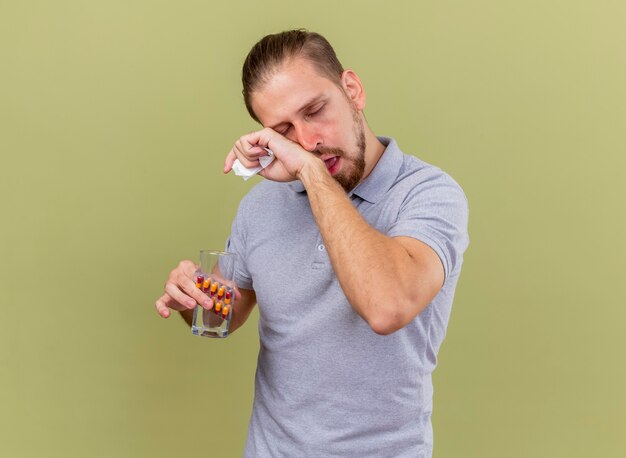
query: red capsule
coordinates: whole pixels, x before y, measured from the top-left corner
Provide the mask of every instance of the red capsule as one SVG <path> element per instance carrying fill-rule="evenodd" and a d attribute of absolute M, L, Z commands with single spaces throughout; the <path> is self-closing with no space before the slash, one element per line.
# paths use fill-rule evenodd
<path fill-rule="evenodd" d="M 222 302 L 217 302 L 214 307 L 215 312 L 218 313 L 219 313 L 222 308 Z"/>
<path fill-rule="evenodd" d="M 223 318 L 226 318 L 228 315 L 230 308 L 227 304 L 226 306 L 224 306 L 222 313 Z"/>

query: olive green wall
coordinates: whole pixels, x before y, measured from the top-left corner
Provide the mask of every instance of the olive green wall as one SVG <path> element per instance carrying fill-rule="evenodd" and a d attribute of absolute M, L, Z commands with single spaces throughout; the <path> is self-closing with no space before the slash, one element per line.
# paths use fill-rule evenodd
<path fill-rule="evenodd" d="M 246 327 L 223 342 L 193 337 L 177 316 L 163 321 L 153 309 L 168 273 L 181 258 L 195 258 L 198 248 L 222 247 L 239 200 L 254 183 L 221 174 L 223 158 L 236 138 L 254 128 L 241 101 L 239 71 L 247 50 L 263 34 L 304 26 L 327 35 L 345 65 L 359 73 L 369 94 L 366 115 L 375 133 L 395 136 L 404 149 L 445 169 L 461 183 L 469 197 L 471 242 L 435 380 L 435 457 L 626 457 L 626 371 L 625 216 L 626 8 L 623 2 L 582 1 L 468 2 L 415 1 L 213 2 L 191 1 L 11 1 L 0 2 L 0 289 L 0 457 L 122 457 L 241 456 L 250 413 L 258 339 L 255 313 Z"/>

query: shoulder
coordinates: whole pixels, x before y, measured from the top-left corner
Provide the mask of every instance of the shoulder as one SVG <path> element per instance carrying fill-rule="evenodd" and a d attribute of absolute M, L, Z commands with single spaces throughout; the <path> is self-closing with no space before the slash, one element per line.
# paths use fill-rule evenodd
<path fill-rule="evenodd" d="M 446 279 L 462 262 L 462 255 L 469 243 L 468 226 L 469 210 L 467 198 L 462 188 L 454 178 L 440 168 L 415 157 L 403 153 L 402 162 L 396 179 L 388 194 L 389 201 L 397 211 L 397 218 L 389 228 L 388 236 L 408 236 L 419 240 L 427 244 L 438 254 L 444 265 Z"/>
<path fill-rule="evenodd" d="M 390 192 L 399 194 L 408 200 L 429 201 L 456 201 L 467 206 L 467 198 L 460 184 L 449 174 L 439 167 L 429 163 L 415 156 L 402 152 L 402 162 L 396 179 Z"/>

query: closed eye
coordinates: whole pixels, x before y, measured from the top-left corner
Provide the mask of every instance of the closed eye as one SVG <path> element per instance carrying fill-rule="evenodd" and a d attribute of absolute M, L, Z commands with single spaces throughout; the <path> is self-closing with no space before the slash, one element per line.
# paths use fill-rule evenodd
<path fill-rule="evenodd" d="M 275 128 L 274 130 L 281 135 L 283 135 L 283 136 L 287 134 L 291 128 L 291 125 L 287 125 L 285 128 L 278 130 L 280 129 Z"/>
<path fill-rule="evenodd" d="M 321 113 L 324 107 L 324 104 L 314 111 L 307 113 L 308 114 L 304 117 L 306 118 L 309 119 L 307 118 L 313 117 L 318 114 Z"/>

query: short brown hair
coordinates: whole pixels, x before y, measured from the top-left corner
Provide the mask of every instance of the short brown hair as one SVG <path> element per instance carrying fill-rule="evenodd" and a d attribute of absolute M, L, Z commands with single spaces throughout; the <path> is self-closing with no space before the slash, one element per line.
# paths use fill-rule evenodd
<path fill-rule="evenodd" d="M 258 122 L 260 122 L 252 108 L 250 99 L 253 92 L 264 85 L 283 62 L 288 59 L 300 56 L 305 58 L 311 62 L 319 74 L 340 85 L 340 77 L 344 70 L 331 45 L 322 35 L 302 29 L 296 29 L 266 36 L 254 45 L 247 56 L 242 69 L 243 94 L 246 107 L 251 117 Z"/>

